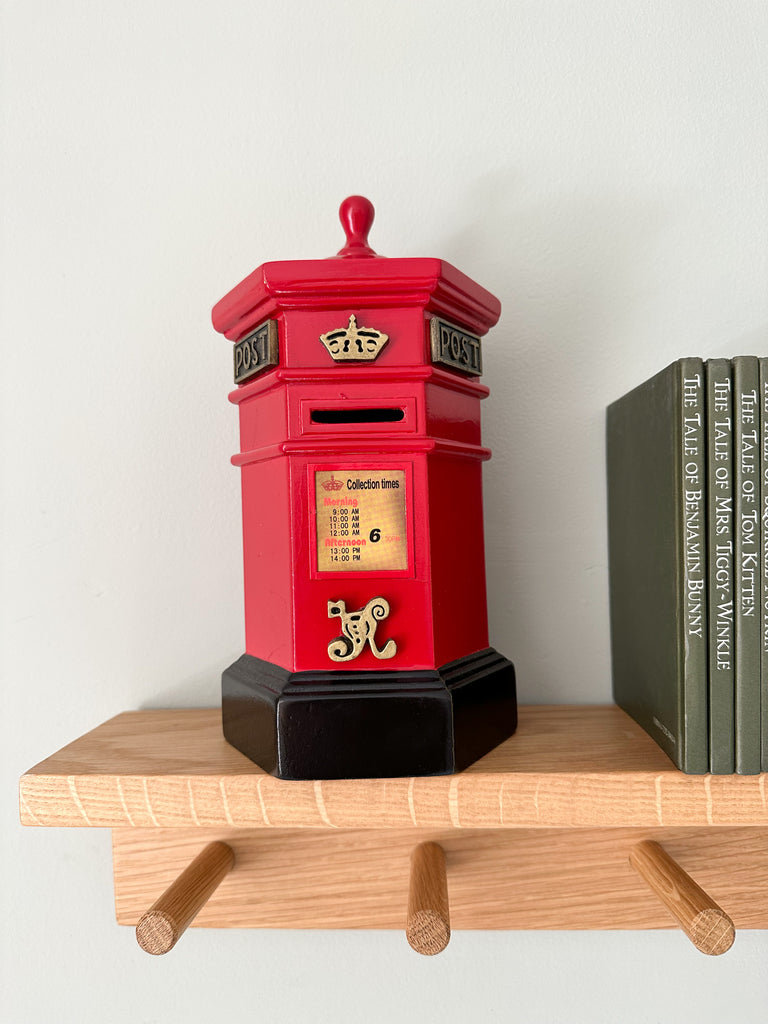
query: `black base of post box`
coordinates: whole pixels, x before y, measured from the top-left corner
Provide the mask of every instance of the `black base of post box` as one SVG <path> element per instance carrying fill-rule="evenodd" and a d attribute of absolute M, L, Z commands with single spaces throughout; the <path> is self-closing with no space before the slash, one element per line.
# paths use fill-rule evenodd
<path fill-rule="evenodd" d="M 420 776 L 450 774 L 464 769 L 514 733 L 518 722 L 514 665 L 491 647 L 442 666 L 439 670 L 334 672 L 330 671 L 293 672 L 246 654 L 224 671 L 222 678 L 222 710 L 224 738 L 259 766 L 279 778 L 296 780 Z"/>

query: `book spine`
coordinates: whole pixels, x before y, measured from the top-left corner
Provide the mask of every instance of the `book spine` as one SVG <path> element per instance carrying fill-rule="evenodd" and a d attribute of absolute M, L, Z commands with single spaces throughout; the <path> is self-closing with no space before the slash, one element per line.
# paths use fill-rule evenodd
<path fill-rule="evenodd" d="M 706 365 L 707 480 L 708 594 L 709 635 L 709 715 L 710 771 L 714 774 L 732 774 L 735 769 L 734 699 L 735 677 L 734 665 L 733 510 L 733 412 L 731 363 L 726 359 L 710 359 Z"/>
<path fill-rule="evenodd" d="M 679 370 L 681 495 L 682 499 L 681 546 L 682 619 L 684 635 L 679 638 L 684 722 L 684 748 L 681 767 L 686 773 L 703 774 L 709 770 L 708 709 L 708 644 L 706 534 L 705 380 L 704 363 L 700 358 L 680 359 Z"/>
<path fill-rule="evenodd" d="M 761 554 L 761 597 L 760 606 L 761 652 L 761 738 L 762 771 L 768 771 L 768 357 L 761 357 L 759 362 L 760 410 L 761 415 L 760 432 L 761 530 L 760 534 Z"/>
<path fill-rule="evenodd" d="M 758 774 L 761 766 L 760 650 L 759 589 L 760 566 L 759 447 L 759 370 L 757 357 L 741 356 L 733 359 L 734 393 L 735 581 L 736 597 L 736 662 L 735 711 L 736 771 L 741 774 Z"/>

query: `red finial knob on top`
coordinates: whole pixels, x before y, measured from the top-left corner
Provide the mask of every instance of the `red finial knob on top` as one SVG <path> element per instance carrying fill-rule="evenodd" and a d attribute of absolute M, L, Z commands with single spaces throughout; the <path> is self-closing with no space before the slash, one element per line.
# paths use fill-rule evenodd
<path fill-rule="evenodd" d="M 338 253 L 338 257 L 369 257 L 377 255 L 373 249 L 368 246 L 368 234 L 373 223 L 375 211 L 372 203 L 364 197 L 355 195 L 347 198 L 342 202 L 339 211 L 339 217 L 346 236 L 346 244 Z"/>

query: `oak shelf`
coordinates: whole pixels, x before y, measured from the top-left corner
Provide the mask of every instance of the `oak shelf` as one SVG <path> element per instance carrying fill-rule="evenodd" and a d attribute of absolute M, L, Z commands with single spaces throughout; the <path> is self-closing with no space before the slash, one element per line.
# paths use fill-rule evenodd
<path fill-rule="evenodd" d="M 768 799 L 764 776 L 690 776 L 680 773 L 638 725 L 616 706 L 534 706 L 521 708 L 518 733 L 465 771 L 455 776 L 286 783 L 265 773 L 222 739 L 219 709 L 144 710 L 116 716 L 32 768 L 20 781 L 20 814 L 24 825 L 113 828 L 117 921 L 132 925 L 207 842 L 224 842 L 233 848 L 235 865 L 197 915 L 194 924 L 202 927 L 403 928 L 410 853 L 419 842 L 438 842 L 446 852 L 452 928 L 665 928 L 676 924 L 629 865 L 629 852 L 642 840 L 659 841 L 727 911 L 737 927 L 768 928 L 768 900 L 762 891 L 768 847 Z"/>
<path fill-rule="evenodd" d="M 477 829 L 672 826 L 768 826 L 768 797 L 764 776 L 691 776 L 680 773 L 637 724 L 616 706 L 533 706 L 521 708 L 518 733 L 458 776 L 286 783 L 269 776 L 222 739 L 219 709 L 148 710 L 119 714 L 26 772 L 20 783 L 21 820 L 26 825 L 108 827 L 353 828 L 436 828 Z"/>

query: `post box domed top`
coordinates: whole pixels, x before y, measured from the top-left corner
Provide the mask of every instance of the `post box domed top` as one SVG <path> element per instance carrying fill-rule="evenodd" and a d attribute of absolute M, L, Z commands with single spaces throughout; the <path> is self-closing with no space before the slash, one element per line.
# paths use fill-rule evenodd
<path fill-rule="evenodd" d="M 367 242 L 374 218 L 374 206 L 363 196 L 350 196 L 342 202 L 339 213 L 347 242 L 333 258 L 271 262 L 261 265 L 220 300 L 213 309 L 212 318 L 215 329 L 231 340 L 238 341 L 261 322 L 289 310 L 325 310 L 355 308 L 423 308 L 425 312 L 444 317 L 480 335 L 485 334 L 499 319 L 501 308 L 498 299 L 449 263 L 435 258 L 386 258 L 377 254 Z"/>

